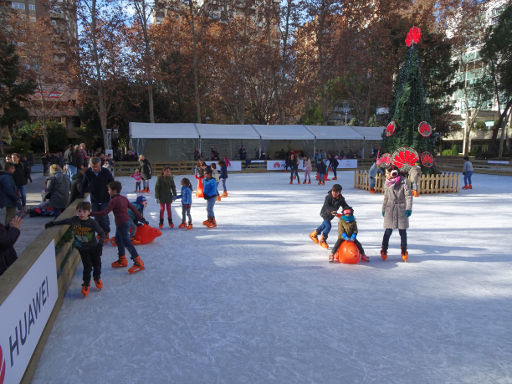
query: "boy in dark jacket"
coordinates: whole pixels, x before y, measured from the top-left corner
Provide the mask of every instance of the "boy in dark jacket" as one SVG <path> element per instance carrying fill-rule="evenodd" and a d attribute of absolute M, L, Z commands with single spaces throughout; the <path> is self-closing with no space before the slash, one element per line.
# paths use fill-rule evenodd
<path fill-rule="evenodd" d="M 0 224 L 0 275 L 2 275 L 9 266 L 17 259 L 17 255 L 15 250 L 14 245 L 20 234 L 19 226 L 20 226 L 22 220 L 20 216 L 15 216 L 10 222 L 7 226 Z"/>
<path fill-rule="evenodd" d="M 341 184 L 334 184 L 331 190 L 330 190 L 325 198 L 320 214 L 323 219 L 323 223 L 308 236 L 317 244 L 320 244 L 323 248 L 327 249 L 328 245 L 326 242 L 329 233 L 331 229 L 331 222 L 335 215 L 337 210 L 341 207 L 345 209 L 349 207 L 341 193 L 342 189 Z M 319 233 L 322 235 L 319 242 L 317 237 Z"/>
<path fill-rule="evenodd" d="M 130 219 L 128 213 L 128 209 L 131 209 L 139 220 L 145 224 L 149 224 L 140 214 L 136 208 L 128 201 L 128 199 L 120 194 L 122 187 L 119 181 L 114 181 L 108 184 L 108 191 L 111 198 L 105 210 L 98 212 L 92 212 L 91 216 L 105 216 L 112 211 L 114 215 L 116 227 L 116 234 L 115 239 L 117 246 L 119 259 L 111 264 L 113 268 L 119 268 L 126 267 L 128 264 L 125 254 L 125 246 L 130 253 L 134 264 L 128 271 L 132 274 L 145 269 L 144 265 L 130 239 L 129 234 Z"/>
<path fill-rule="evenodd" d="M 105 237 L 105 233 L 97 221 L 93 220 L 89 216 L 91 212 L 91 204 L 88 202 L 79 202 L 76 208 L 76 216 L 63 220 L 50 222 L 45 224 L 45 228 L 51 227 L 57 225 L 70 225 L 74 236 L 74 241 L 73 245 L 78 249 L 83 265 L 83 281 L 81 293 L 85 297 L 88 295 L 92 271 L 95 284 L 98 290 L 101 290 L 103 286 L 101 279 L 101 259 L 103 242 Z M 96 238 L 96 232 L 99 236 L 99 242 Z"/>

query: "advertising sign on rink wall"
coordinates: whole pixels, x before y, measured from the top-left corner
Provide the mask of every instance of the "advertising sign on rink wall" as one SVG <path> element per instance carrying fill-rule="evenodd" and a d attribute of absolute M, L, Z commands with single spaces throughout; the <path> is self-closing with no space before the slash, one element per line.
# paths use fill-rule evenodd
<path fill-rule="evenodd" d="M 229 161 L 229 163 L 227 163 L 227 168 L 228 172 L 241 172 L 242 168 L 242 164 L 241 161 Z M 217 167 L 217 171 L 218 169 L 220 172 L 220 168 L 218 165 L 218 161 L 206 161 L 204 162 L 208 165 L 212 165 L 210 164 L 215 163 Z"/>
<path fill-rule="evenodd" d="M 58 293 L 55 252 L 55 246 L 53 240 L 6 299 L 0 306 L 0 317 L 1 321 L 0 334 L 0 383 L 10 384 L 20 382 L 58 298 Z"/>

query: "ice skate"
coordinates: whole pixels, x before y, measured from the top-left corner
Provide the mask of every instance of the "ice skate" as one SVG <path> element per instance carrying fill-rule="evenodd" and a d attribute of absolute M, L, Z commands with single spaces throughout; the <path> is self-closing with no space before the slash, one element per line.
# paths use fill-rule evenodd
<path fill-rule="evenodd" d="M 110 239 L 110 244 L 114 247 L 118 246 L 117 245 L 114 237 Z"/>
<path fill-rule="evenodd" d="M 318 236 L 317 238 L 318 234 L 317 230 L 314 230 L 313 232 L 309 234 L 309 236 L 314 243 L 317 244 L 319 243 Z"/>
<path fill-rule="evenodd" d="M 309 179 L 308 184 L 311 184 L 311 180 L 310 181 Z"/>
<path fill-rule="evenodd" d="M 99 290 L 102 290 L 103 286 L 102 280 L 99 278 L 94 280 L 96 288 Z"/>
<path fill-rule="evenodd" d="M 381 249 L 380 253 L 381 255 L 382 260 L 385 261 L 387 258 L 387 250 L 385 249 Z"/>
<path fill-rule="evenodd" d="M 324 237 L 323 235 L 320 237 L 319 244 L 322 248 L 328 249 L 328 244 L 326 242 L 326 237 Z"/>
<path fill-rule="evenodd" d="M 331 254 L 329 256 L 329 263 L 334 263 L 335 261 L 335 255 Z"/>
<path fill-rule="evenodd" d="M 467 189 L 472 189 L 472 185 L 470 184 L 469 184 Z"/>
<path fill-rule="evenodd" d="M 82 287 L 81 292 L 84 298 L 89 294 L 89 285 L 87 285 L 83 284 Z"/>
<path fill-rule="evenodd" d="M 193 228 L 193 226 L 191 222 L 187 227 L 187 230 L 192 230 Z"/>
<path fill-rule="evenodd" d="M 170 221 L 169 219 L 168 224 L 171 229 L 174 228 L 174 225 L 171 219 Z"/>
<path fill-rule="evenodd" d="M 222 195 L 223 198 L 228 197 L 228 192 L 226 191 L 224 191 Z"/>
<path fill-rule="evenodd" d="M 360 255 L 360 259 L 365 262 L 369 262 L 370 261 L 369 257 L 365 256 L 367 255 L 361 254 Z"/>
<path fill-rule="evenodd" d="M 210 221 L 209 217 L 208 219 L 202 222 L 203 225 L 208 226 L 208 225 Z"/>
<path fill-rule="evenodd" d="M 144 264 L 140 258 L 140 256 L 136 256 L 138 257 L 133 258 L 133 262 L 134 262 L 133 266 L 128 269 L 129 274 L 133 274 L 140 271 L 145 269 Z"/>
<path fill-rule="evenodd" d="M 304 179 L 303 184 L 306 184 L 307 181 L 305 180 Z"/>
<path fill-rule="evenodd" d="M 403 261 L 406 262 L 407 262 L 408 258 L 408 254 L 407 249 L 406 247 L 403 247 L 401 251 L 401 256 Z"/>
<path fill-rule="evenodd" d="M 217 226 L 215 218 L 212 218 L 208 225 L 206 226 L 209 228 L 216 228 Z"/>
<path fill-rule="evenodd" d="M 127 267 L 128 263 L 128 262 L 125 255 L 119 256 L 119 259 L 116 261 L 112 263 L 112 267 L 115 268 L 120 268 Z"/>
<path fill-rule="evenodd" d="M 177 227 L 181 229 L 183 228 L 187 228 L 187 226 L 185 222 L 182 223 Z"/>
<path fill-rule="evenodd" d="M 138 245 L 143 244 L 138 240 L 134 238 L 136 237 L 131 237 L 130 240 L 133 246 L 134 245 Z"/>
<path fill-rule="evenodd" d="M 217 195 L 216 201 L 221 201 L 221 196 L 219 195 Z"/>
<path fill-rule="evenodd" d="M 159 224 L 159 229 L 163 229 L 163 219 L 160 219 Z"/>

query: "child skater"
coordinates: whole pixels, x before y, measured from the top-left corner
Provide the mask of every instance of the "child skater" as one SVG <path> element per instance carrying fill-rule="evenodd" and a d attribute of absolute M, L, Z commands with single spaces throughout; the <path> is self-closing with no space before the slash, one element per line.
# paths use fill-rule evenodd
<path fill-rule="evenodd" d="M 139 220 L 145 224 L 149 224 L 140 214 L 136 208 L 129 202 L 127 198 L 121 195 L 122 185 L 117 181 L 113 181 L 108 184 L 108 192 L 111 198 L 105 210 L 98 212 L 92 212 L 91 216 L 105 216 L 112 211 L 114 215 L 116 227 L 116 233 L 115 238 L 118 250 L 118 260 L 112 263 L 112 268 L 119 268 L 126 267 L 128 264 L 125 253 L 125 247 L 129 251 L 134 264 L 128 271 L 131 274 L 138 272 L 145 269 L 144 264 L 130 240 L 129 233 L 130 219 L 128 215 L 128 209 L 131 209 Z"/>
<path fill-rule="evenodd" d="M 171 174 L 171 167 L 164 167 L 162 171 L 162 175 L 157 177 L 157 180 L 155 186 L 155 197 L 157 201 L 160 205 L 160 213 L 159 228 L 162 229 L 163 227 L 164 215 L 164 210 L 167 210 L 168 223 L 170 228 L 175 228 L 172 219 L 171 204 L 173 200 L 173 196 L 177 196 L 176 188 L 173 176 Z"/>
<path fill-rule="evenodd" d="M 196 197 L 201 198 L 199 197 L 203 197 L 203 187 L 204 173 L 207 169 L 206 163 L 200 159 L 199 159 L 196 164 L 195 171 L 195 177 L 198 181 L 198 185 L 196 191 Z"/>
<path fill-rule="evenodd" d="M 133 245 L 138 245 L 141 243 L 135 239 L 135 235 L 138 227 L 141 223 L 139 219 L 138 219 L 133 211 L 128 210 L 128 214 L 130 218 L 130 229 L 129 227 L 130 235 L 130 240 Z M 145 196 L 139 195 L 136 200 L 131 203 L 138 211 L 143 218 L 144 216 L 144 209 L 147 205 L 147 200 Z"/>
<path fill-rule="evenodd" d="M 191 214 L 190 213 L 192 201 L 192 186 L 190 180 L 187 178 L 183 178 L 181 181 L 181 194 L 175 197 L 176 200 L 181 198 L 182 202 L 182 222 L 179 226 L 179 228 L 185 228 L 189 230 L 193 229 Z M 186 220 L 188 216 L 188 225 L 187 227 Z"/>
<path fill-rule="evenodd" d="M 328 245 L 326 242 L 329 233 L 331 229 L 331 222 L 334 217 L 337 210 L 341 207 L 344 209 L 350 208 L 349 207 L 341 193 L 342 189 L 341 184 L 334 184 L 331 190 L 328 192 L 319 215 L 323 218 L 323 223 L 308 236 L 317 244 L 320 244 L 323 248 L 327 249 Z M 317 238 L 318 234 L 321 234 L 320 242 Z"/>
<path fill-rule="evenodd" d="M 327 169 L 325 164 L 322 159 L 322 161 L 317 162 L 318 181 L 318 185 L 325 185 L 326 175 L 326 169 Z"/>
<path fill-rule="evenodd" d="M 139 169 L 135 169 L 134 174 L 130 176 L 135 179 L 136 184 L 134 192 L 136 193 L 141 192 L 141 186 L 142 176 Z"/>
<path fill-rule="evenodd" d="M 217 184 L 215 180 L 212 175 L 212 170 L 208 169 L 205 173 L 205 179 L 203 183 L 203 189 L 204 199 L 207 200 L 207 213 L 208 217 L 207 220 L 203 221 L 203 224 L 209 228 L 214 228 L 217 226 L 213 209 L 216 201 L 217 195 Z"/>
<path fill-rule="evenodd" d="M 84 297 L 88 296 L 91 277 L 91 272 L 93 272 L 93 279 L 98 290 L 101 290 L 103 286 L 101 279 L 101 262 L 102 248 L 105 237 L 105 233 L 97 221 L 89 217 L 91 213 L 91 204 L 88 202 L 79 202 L 76 208 L 76 215 L 70 218 L 62 220 L 49 222 L 45 224 L 46 228 L 57 225 L 71 225 L 71 229 L 73 233 L 74 239 L 73 245 L 78 249 L 83 266 L 83 282 L 81 292 Z M 99 233 L 99 240 L 96 239 L 96 233 Z"/>
<path fill-rule="evenodd" d="M 217 188 L 217 196 L 216 201 L 221 201 L 221 197 L 218 192 L 218 187 L 220 180 L 220 174 L 218 170 L 216 168 L 216 164 L 214 163 L 213 162 L 210 166 L 210 167 L 212 171 L 212 175 L 216 182 Z"/>
<path fill-rule="evenodd" d="M 226 198 L 224 197 L 228 197 L 228 194 L 226 186 L 226 181 L 228 177 L 228 175 L 227 164 L 225 160 L 219 160 L 218 164 L 220 168 L 220 180 L 222 180 L 223 189 L 223 193 L 221 197 Z"/>
<path fill-rule="evenodd" d="M 311 180 L 310 176 L 312 169 L 311 159 L 307 156 L 304 156 L 304 164 L 303 162 L 304 168 L 304 179 L 303 184 L 307 184 L 305 183 L 311 184 Z"/>
<path fill-rule="evenodd" d="M 356 239 L 358 231 L 357 224 L 353 215 L 353 208 L 344 209 L 342 214 L 337 214 L 336 216 L 341 217 L 338 224 L 338 239 L 329 256 L 329 263 L 336 262 L 335 257 L 336 252 L 344 241 L 351 241 L 355 243 L 360 253 L 360 259 L 366 262 L 369 262 L 369 258 L 365 254 L 364 250 L 360 242 Z"/>
<path fill-rule="evenodd" d="M 382 242 L 381 255 L 382 260 L 386 260 L 389 240 L 393 230 L 398 228 L 401 239 L 401 255 L 404 262 L 408 260 L 407 243 L 407 235 L 406 230 L 409 226 L 409 218 L 412 212 L 412 197 L 410 185 L 406 178 L 400 175 L 396 166 L 390 166 L 386 171 L 386 176 L 384 198 L 382 208 L 382 215 L 384 218 L 384 225 L 385 231 Z"/>

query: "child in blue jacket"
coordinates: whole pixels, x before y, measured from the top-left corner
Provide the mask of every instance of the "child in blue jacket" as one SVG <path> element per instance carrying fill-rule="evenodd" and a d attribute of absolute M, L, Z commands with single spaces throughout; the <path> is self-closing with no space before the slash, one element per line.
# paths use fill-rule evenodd
<path fill-rule="evenodd" d="M 206 201 L 207 199 L 207 212 L 208 218 L 202 223 L 209 228 L 213 228 L 217 227 L 213 208 L 217 199 L 217 181 L 213 178 L 211 168 L 205 172 L 205 180 L 203 183 L 203 196 Z"/>
<path fill-rule="evenodd" d="M 175 200 L 181 198 L 182 202 L 182 222 L 179 226 L 179 228 L 185 228 L 189 230 L 193 229 L 191 214 L 190 213 L 192 201 L 192 186 L 190 180 L 187 178 L 183 178 L 181 181 L 181 194 L 174 197 Z M 187 227 L 186 220 L 188 216 L 188 225 Z"/>
<path fill-rule="evenodd" d="M 221 197 L 227 197 L 228 195 L 227 189 L 226 186 L 226 179 L 228 178 L 228 174 L 227 165 L 225 161 L 224 160 L 220 160 L 218 163 L 220 167 L 220 180 L 222 181 L 223 189 L 223 193 Z"/>

